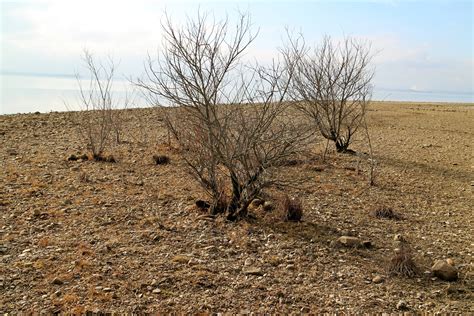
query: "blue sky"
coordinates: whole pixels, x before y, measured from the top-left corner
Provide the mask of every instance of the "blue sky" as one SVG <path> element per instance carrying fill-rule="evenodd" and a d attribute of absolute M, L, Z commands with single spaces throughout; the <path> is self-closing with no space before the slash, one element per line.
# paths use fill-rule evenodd
<path fill-rule="evenodd" d="M 227 15 L 232 19 L 238 9 L 251 13 L 255 30 L 259 29 L 259 36 L 248 52 L 248 56 L 264 61 L 274 56 L 284 36 L 285 26 L 303 33 L 308 43 L 317 43 L 326 33 L 336 39 L 348 35 L 371 41 L 375 56 L 376 75 L 374 79 L 375 87 L 381 89 L 410 89 L 420 91 L 441 91 L 473 94 L 473 1 L 375 1 L 203 1 L 161 1 L 143 0 L 117 1 L 97 0 L 65 0 L 7 1 L 1 0 L 1 49 L 0 72 L 5 73 L 54 74 L 72 74 L 80 68 L 80 58 L 83 48 L 88 48 L 99 57 L 109 54 L 120 61 L 119 71 L 126 75 L 139 75 L 143 69 L 143 62 L 148 52 L 152 53 L 160 46 L 160 20 L 166 10 L 175 21 L 182 21 L 186 14 L 193 16 L 198 9 L 212 12 L 218 18 Z"/>

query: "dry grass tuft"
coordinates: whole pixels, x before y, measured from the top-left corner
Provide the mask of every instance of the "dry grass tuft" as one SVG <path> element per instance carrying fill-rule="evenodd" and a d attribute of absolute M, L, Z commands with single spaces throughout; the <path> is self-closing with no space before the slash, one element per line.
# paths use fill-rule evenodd
<path fill-rule="evenodd" d="M 168 156 L 162 155 L 153 155 L 153 159 L 155 163 L 155 164 L 159 165 L 168 164 L 170 162 L 170 158 Z"/>
<path fill-rule="evenodd" d="M 117 161 L 114 157 L 113 155 L 107 155 L 107 156 L 100 154 L 93 156 L 94 161 L 101 162 L 103 162 L 116 163 Z"/>
<path fill-rule="evenodd" d="M 389 260 L 388 269 L 388 273 L 393 276 L 400 276 L 409 278 L 413 278 L 419 275 L 420 270 L 414 260 L 413 256 L 409 250 L 402 250 L 398 252 Z"/>
<path fill-rule="evenodd" d="M 378 218 L 390 219 L 399 220 L 401 219 L 401 216 L 394 211 L 393 210 L 392 208 L 385 206 L 379 206 L 373 211 L 373 215 Z"/>
<path fill-rule="evenodd" d="M 303 209 L 301 200 L 298 198 L 290 198 L 286 195 L 285 195 L 282 200 L 282 208 L 284 212 L 286 221 L 301 221 L 301 219 L 303 215 Z"/>

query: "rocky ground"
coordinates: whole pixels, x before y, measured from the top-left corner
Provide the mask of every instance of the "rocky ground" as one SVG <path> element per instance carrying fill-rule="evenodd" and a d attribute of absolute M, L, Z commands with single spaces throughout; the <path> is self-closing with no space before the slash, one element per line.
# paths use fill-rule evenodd
<path fill-rule="evenodd" d="M 396 103 L 374 103 L 368 117 L 377 164 L 376 186 L 368 186 L 366 157 L 337 154 L 331 150 L 323 160 L 322 152 L 325 142 L 316 145 L 313 154 L 281 168 L 280 174 L 302 180 L 300 184 L 286 189 L 289 194 L 301 198 L 304 205 L 303 222 L 284 222 L 278 209 L 268 212 L 254 208 L 255 219 L 230 223 L 221 217 L 213 218 L 193 207 L 195 200 L 206 197 L 188 173 L 177 151 L 166 146 L 166 136 L 156 109 L 137 109 L 124 111 L 124 141 L 110 149 L 118 163 L 66 160 L 70 155 L 84 153 L 84 147 L 70 118 L 71 113 L 0 115 L 0 313 L 39 312 L 261 312 L 423 312 L 472 312 L 474 308 L 473 236 L 474 232 L 473 168 L 474 110 L 473 105 Z M 391 276 L 387 268 L 402 239 L 411 248 L 419 273 L 413 277 Z M 447 259 L 460 275 L 457 281 L 447 282 L 433 275 L 430 267 L 439 259 Z M 342 236 L 358 237 L 358 241 L 370 241 L 371 247 L 348 247 L 335 241 Z M 383 206 L 392 209 L 401 219 L 377 218 L 373 211 Z M 156 165 L 152 158 L 155 153 L 171 157 L 170 164 Z M 354 142 L 353 149 L 359 152 L 368 151 L 362 139 Z M 280 192 L 276 189 L 270 192 L 275 197 Z"/>

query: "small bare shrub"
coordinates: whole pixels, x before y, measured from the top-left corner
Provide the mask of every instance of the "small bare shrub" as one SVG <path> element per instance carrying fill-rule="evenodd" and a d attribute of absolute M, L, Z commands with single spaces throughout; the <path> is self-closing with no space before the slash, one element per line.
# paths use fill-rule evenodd
<path fill-rule="evenodd" d="M 415 262 L 411 251 L 403 248 L 397 252 L 394 256 L 390 258 L 388 265 L 388 271 L 390 275 L 395 276 L 400 276 L 405 277 L 412 278 L 418 275 L 420 270 Z"/>
<path fill-rule="evenodd" d="M 354 135 L 362 125 L 372 93 L 372 80 L 374 73 L 370 66 L 371 61 L 370 46 L 353 38 L 347 38 L 340 43 L 336 43 L 329 37 L 324 38 L 321 45 L 313 49 L 305 46 L 303 37 L 295 39 L 289 35 L 290 46 L 285 47 L 282 51 L 289 69 L 293 72 L 289 93 L 300 111 L 311 120 L 323 137 L 334 142 L 338 152 L 354 153 L 348 149 Z"/>
<path fill-rule="evenodd" d="M 114 61 L 109 57 L 106 62 L 97 62 L 89 51 L 84 50 L 83 61 L 90 77 L 87 86 L 83 86 L 78 73 L 76 75 L 79 92 L 79 111 L 71 113 L 71 119 L 77 126 L 81 137 L 84 141 L 88 150 L 95 161 L 111 161 L 103 154 L 110 145 L 111 136 L 114 132 L 117 143 L 121 141 L 121 135 L 124 118 L 122 117 L 124 112 L 117 110 L 118 106 L 112 92 L 114 78 L 116 67 Z M 127 108 L 130 99 L 128 97 L 122 102 L 121 107 Z M 66 108 L 70 109 L 70 105 L 66 104 Z"/>
<path fill-rule="evenodd" d="M 159 165 L 168 164 L 170 162 L 170 158 L 168 156 L 164 155 L 153 155 L 153 159 L 155 163 L 155 164 Z"/>
<path fill-rule="evenodd" d="M 378 218 L 392 219 L 397 220 L 401 219 L 401 216 L 394 211 L 393 210 L 392 208 L 385 206 L 379 206 L 373 211 L 373 215 Z"/>
<path fill-rule="evenodd" d="M 301 221 L 301 219 L 303 215 L 303 208 L 301 200 L 298 198 L 291 198 L 287 195 L 285 195 L 282 200 L 281 205 L 284 212 L 285 218 L 288 221 Z"/>

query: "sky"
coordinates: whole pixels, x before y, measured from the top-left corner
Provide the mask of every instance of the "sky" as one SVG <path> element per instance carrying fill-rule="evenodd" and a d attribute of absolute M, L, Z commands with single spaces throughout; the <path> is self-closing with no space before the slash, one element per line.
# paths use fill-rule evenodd
<path fill-rule="evenodd" d="M 307 43 L 318 43 L 325 34 L 337 39 L 349 36 L 370 41 L 375 55 L 373 61 L 376 71 L 373 81 L 376 89 L 394 89 L 473 94 L 473 12 L 473 1 L 443 1 L 439 0 L 423 1 L 371 0 L 359 1 L 236 1 L 215 0 L 211 1 L 109 0 L 23 0 L 13 1 L 1 0 L 0 74 L 7 75 L 16 74 L 58 76 L 67 76 L 81 71 L 81 54 L 85 47 L 97 57 L 111 56 L 119 62 L 118 72 L 124 76 L 139 76 L 143 71 L 143 64 L 149 52 L 153 57 L 161 43 L 160 23 L 166 11 L 173 21 L 180 23 L 186 16 L 195 17 L 197 11 L 210 12 L 218 19 L 228 16 L 231 21 L 239 11 L 247 11 L 251 16 L 254 30 L 259 32 L 256 40 L 246 54 L 261 61 L 270 60 L 281 46 L 286 27 L 304 34 Z"/>

